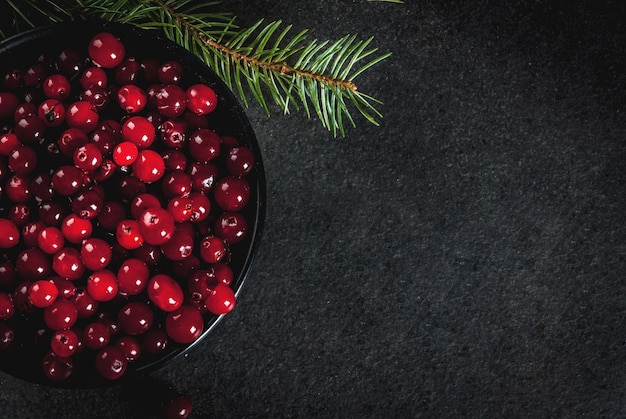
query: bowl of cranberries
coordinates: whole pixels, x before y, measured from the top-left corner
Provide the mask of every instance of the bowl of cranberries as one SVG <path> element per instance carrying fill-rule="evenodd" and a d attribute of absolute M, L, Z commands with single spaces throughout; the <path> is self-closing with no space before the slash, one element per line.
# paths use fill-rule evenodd
<path fill-rule="evenodd" d="M 237 296 L 247 276 L 258 245 L 264 219 L 265 181 L 259 146 L 241 105 L 224 83 L 198 58 L 155 32 L 127 25 L 95 22 L 75 22 L 36 29 L 8 39 L 0 44 L 0 285 L 0 371 L 28 381 L 59 387 L 90 387 L 106 385 L 151 371 L 193 348 L 235 306 Z"/>

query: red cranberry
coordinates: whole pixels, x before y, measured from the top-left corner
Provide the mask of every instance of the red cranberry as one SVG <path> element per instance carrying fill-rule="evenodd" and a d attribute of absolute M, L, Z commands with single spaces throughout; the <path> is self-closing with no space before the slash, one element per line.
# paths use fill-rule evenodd
<path fill-rule="evenodd" d="M 83 185 L 83 173 L 78 167 L 71 165 L 63 165 L 54 171 L 52 178 L 52 184 L 57 193 L 64 196 L 70 196 L 77 192 Z"/>
<path fill-rule="evenodd" d="M 47 127 L 42 119 L 35 115 L 31 115 L 23 118 L 16 122 L 14 129 L 15 134 L 22 144 L 31 145 L 41 142 L 44 138 Z"/>
<path fill-rule="evenodd" d="M 143 211 L 138 219 L 140 231 L 146 242 L 153 245 L 162 245 L 170 239 L 174 231 L 175 223 L 174 219 L 170 212 L 163 208 L 157 207 L 152 207 Z"/>
<path fill-rule="evenodd" d="M 185 91 L 175 84 L 170 84 L 165 86 L 164 86 L 157 92 L 156 96 L 157 108 L 162 115 L 168 118 L 175 118 L 183 114 L 187 105 L 187 96 Z"/>
<path fill-rule="evenodd" d="M 71 87 L 70 83 L 67 78 L 63 75 L 59 74 L 54 74 L 47 77 L 43 82 L 43 91 L 44 95 L 48 98 L 57 100 L 62 101 L 68 98 L 71 92 Z"/>
<path fill-rule="evenodd" d="M 191 134 L 189 141 L 189 152 L 195 160 L 202 163 L 206 163 L 218 156 L 220 152 L 221 140 L 219 135 L 210 129 L 200 129 Z"/>
<path fill-rule="evenodd" d="M 49 226 L 60 226 L 63 220 L 67 215 L 68 211 L 64 204 L 59 200 L 55 199 L 55 200 L 44 201 L 39 205 L 38 210 L 39 219 Z"/>
<path fill-rule="evenodd" d="M 5 218 L 0 218 L 0 231 L 4 232 L 0 236 L 0 248 L 11 248 L 18 244 L 20 237 L 20 233 L 16 225 L 12 222 Z"/>
<path fill-rule="evenodd" d="M 7 288 L 12 288 L 16 284 L 18 279 L 17 274 L 14 263 L 9 261 L 5 261 L 0 263 L 0 287 Z"/>
<path fill-rule="evenodd" d="M 89 318 L 95 315 L 99 308 L 99 303 L 91 297 L 87 290 L 81 287 L 82 288 L 77 288 L 75 295 L 69 300 L 73 302 L 77 310 L 78 317 L 82 319 Z"/>
<path fill-rule="evenodd" d="M 178 196 L 173 198 L 169 201 L 167 205 L 167 209 L 172 215 L 175 221 L 181 223 L 190 220 L 193 213 L 193 204 L 190 198 Z"/>
<path fill-rule="evenodd" d="M 211 203 L 209 199 L 205 194 L 198 192 L 192 192 L 189 196 L 191 201 L 192 209 L 192 213 L 190 219 L 191 222 L 198 223 L 204 221 L 209 216 L 211 207 Z"/>
<path fill-rule="evenodd" d="M 56 65 L 60 72 L 64 74 L 68 75 L 68 77 L 72 77 L 78 74 L 81 70 L 85 62 L 85 60 L 82 56 L 77 50 L 71 48 L 67 48 L 62 50 L 56 60 Z"/>
<path fill-rule="evenodd" d="M 174 232 L 169 240 L 161 245 L 161 251 L 169 260 L 176 261 L 182 260 L 188 257 L 192 254 L 194 247 L 194 227 L 189 223 L 183 223 L 176 225 Z"/>
<path fill-rule="evenodd" d="M 136 115 L 129 118 L 123 123 L 121 130 L 121 135 L 123 140 L 133 143 L 140 149 L 146 149 L 154 142 L 156 131 L 154 125 L 143 116 Z"/>
<path fill-rule="evenodd" d="M 92 322 L 87 325 L 83 330 L 82 340 L 86 347 L 93 349 L 100 349 L 104 347 L 109 343 L 110 339 L 110 332 L 107 326 L 102 323 L 98 322 Z"/>
<path fill-rule="evenodd" d="M 96 86 L 103 88 L 107 86 L 108 82 L 108 77 L 106 72 L 102 68 L 98 67 L 88 67 L 82 74 L 79 80 L 80 83 L 83 88 L 86 89 Z"/>
<path fill-rule="evenodd" d="M 163 351 L 167 348 L 168 343 L 168 339 L 166 333 L 159 329 L 152 328 L 147 332 L 140 337 L 140 344 L 142 351 L 146 353 L 151 355 L 155 355 Z"/>
<path fill-rule="evenodd" d="M 124 332 L 130 335 L 138 335 L 147 332 L 152 326 L 154 319 L 154 314 L 151 308 L 146 303 L 140 302 L 131 302 L 121 308 L 118 314 L 118 319 L 121 327 Z"/>
<path fill-rule="evenodd" d="M 184 295 L 181 287 L 173 278 L 166 274 L 157 274 L 149 280 L 147 288 L 148 298 L 160 309 L 166 312 L 170 312 L 179 308 L 183 304 Z"/>
<path fill-rule="evenodd" d="M 118 91 L 117 94 L 118 103 L 123 110 L 130 114 L 140 112 L 146 106 L 147 98 L 146 93 L 138 86 L 129 84 L 121 87 Z"/>
<path fill-rule="evenodd" d="M 0 136 L 0 155 L 8 156 L 16 149 L 22 145 L 16 134 L 12 133 L 5 133 Z"/>
<path fill-rule="evenodd" d="M 68 106 L 66 110 L 66 123 L 71 128 L 77 128 L 87 133 L 91 132 L 96 128 L 98 121 L 98 113 L 96 108 L 90 102 L 84 101 L 77 101 Z"/>
<path fill-rule="evenodd" d="M 21 227 L 23 228 L 30 220 L 30 207 L 25 204 L 15 204 L 9 208 L 8 215 L 8 219 L 15 224 L 18 228 Z M 22 233 L 23 237 L 25 235 Z"/>
<path fill-rule="evenodd" d="M 176 170 L 168 173 L 163 177 L 161 185 L 163 194 L 168 198 L 172 198 L 177 196 L 188 197 L 192 189 L 192 180 L 190 175 L 181 170 Z"/>
<path fill-rule="evenodd" d="M 7 320 L 14 316 L 15 308 L 12 297 L 6 293 L 0 293 L 0 320 Z"/>
<path fill-rule="evenodd" d="M 45 201 L 53 198 L 55 193 L 52 183 L 52 178 L 50 174 L 43 172 L 45 173 L 39 173 L 34 176 L 31 181 L 30 189 L 31 189 L 35 199 L 38 201 Z"/>
<path fill-rule="evenodd" d="M 54 330 L 60 330 L 67 329 L 73 326 L 78 317 L 78 313 L 76 307 L 71 301 L 63 299 L 58 299 L 49 306 L 44 309 L 44 320 L 48 328 Z"/>
<path fill-rule="evenodd" d="M 181 64 L 176 61 L 170 60 L 165 62 L 159 67 L 158 72 L 158 78 L 161 83 L 166 84 L 175 84 L 179 83 L 182 77 L 183 73 L 183 68 Z"/>
<path fill-rule="evenodd" d="M 132 167 L 134 173 L 136 177 L 145 183 L 152 183 L 158 180 L 163 176 L 165 169 L 165 163 L 159 153 L 153 150 L 146 149 L 139 151 L 138 156 Z"/>
<path fill-rule="evenodd" d="M 38 111 L 38 115 L 40 119 L 44 121 L 45 124 L 50 127 L 55 127 L 59 126 L 63 123 L 65 119 L 66 111 L 64 106 L 59 100 L 55 99 L 47 99 L 39 105 Z"/>
<path fill-rule="evenodd" d="M 90 238 L 83 241 L 80 252 L 83 263 L 86 268 L 90 270 L 95 271 L 105 268 L 111 260 L 112 256 L 112 250 L 109 244 L 101 238 Z"/>
<path fill-rule="evenodd" d="M 125 57 L 125 48 L 122 42 L 112 34 L 107 32 L 103 32 L 95 35 L 90 41 L 88 47 L 88 55 L 95 64 L 101 67 L 108 68 L 113 68 L 121 64 Z"/>
<path fill-rule="evenodd" d="M 7 181 L 5 185 L 5 191 L 6 195 L 9 199 L 15 203 L 25 203 L 29 201 L 32 197 L 33 193 L 30 184 L 31 182 L 28 176 L 12 175 Z"/>
<path fill-rule="evenodd" d="M 53 351 L 49 351 L 43 358 L 42 363 L 43 371 L 46 377 L 54 381 L 60 381 L 67 380 L 71 374 L 73 369 L 73 363 L 71 358 L 56 356 Z"/>
<path fill-rule="evenodd" d="M 86 134 L 81 130 L 77 128 L 67 128 L 61 135 L 58 141 L 59 150 L 65 157 L 69 158 L 73 158 L 75 150 L 80 147 L 88 143 L 88 138 Z"/>
<path fill-rule="evenodd" d="M 116 341 L 115 346 L 122 350 L 128 362 L 136 361 L 140 357 L 141 353 L 141 349 L 140 345 L 138 341 L 135 337 L 129 336 L 124 336 Z"/>
<path fill-rule="evenodd" d="M 90 237 L 93 231 L 93 225 L 89 219 L 82 218 L 75 214 L 70 214 L 64 218 L 61 224 L 61 230 L 66 240 L 72 243 L 77 244 Z"/>
<path fill-rule="evenodd" d="M 192 182 L 192 190 L 198 192 L 207 193 L 212 190 L 217 180 L 219 172 L 218 168 L 213 162 L 206 163 L 192 162 L 187 169 L 188 174 L 191 176 Z"/>
<path fill-rule="evenodd" d="M 117 274 L 119 286 L 119 290 L 129 295 L 135 295 L 141 293 L 146 288 L 150 275 L 150 270 L 145 262 L 136 258 L 130 258 L 122 262 Z"/>
<path fill-rule="evenodd" d="M 56 274 L 62 277 L 73 281 L 81 278 L 85 268 L 80 257 L 80 252 L 76 249 L 71 247 L 67 247 L 62 249 L 53 256 L 52 261 L 52 268 Z"/>
<path fill-rule="evenodd" d="M 50 254 L 55 254 L 63 248 L 65 244 L 65 239 L 60 229 L 56 227 L 52 226 L 48 226 L 41 230 L 38 235 L 38 245 L 41 250 L 45 253 Z"/>
<path fill-rule="evenodd" d="M 63 358 L 71 357 L 73 355 L 77 352 L 79 343 L 79 338 L 74 331 L 68 329 L 57 331 L 53 334 L 50 345 L 52 352 L 57 356 Z"/>
<path fill-rule="evenodd" d="M 217 284 L 210 296 L 205 301 L 205 305 L 210 312 L 216 315 L 226 314 L 234 308 L 236 302 L 236 298 L 232 289 L 228 286 L 221 284 Z"/>
<path fill-rule="evenodd" d="M 187 158 L 185 154 L 177 150 L 165 150 L 161 155 L 165 163 L 166 170 L 185 170 L 187 166 Z"/>
<path fill-rule="evenodd" d="M 185 344 L 195 341 L 202 333 L 204 326 L 202 315 L 198 309 L 187 305 L 184 305 L 176 310 L 169 313 L 168 314 L 165 321 L 165 326 L 167 334 L 173 341 Z"/>
<path fill-rule="evenodd" d="M 141 232 L 140 226 L 138 221 L 130 219 L 120 221 L 116 228 L 116 238 L 118 243 L 124 248 L 130 250 L 137 249 L 144 243 L 144 239 Z"/>
<path fill-rule="evenodd" d="M 217 107 L 217 96 L 214 90 L 205 84 L 196 84 L 189 87 L 186 92 L 188 101 L 187 107 L 196 114 L 203 115 L 210 113 Z"/>
<path fill-rule="evenodd" d="M 101 111 L 108 105 L 109 101 L 109 92 L 104 88 L 96 86 L 93 86 L 82 91 L 78 98 L 80 101 L 87 102 L 94 106 L 97 111 Z"/>
<path fill-rule="evenodd" d="M 216 235 L 225 240 L 231 244 L 237 243 L 241 241 L 246 237 L 247 229 L 247 222 L 245 217 L 241 213 L 228 212 L 222 214 L 217 218 L 214 229 Z"/>
<path fill-rule="evenodd" d="M 18 275 L 27 280 L 34 280 L 44 279 L 52 274 L 52 270 L 50 260 L 48 255 L 47 255 L 37 248 L 30 248 L 22 251 L 18 256 L 16 262 L 16 268 Z"/>
<path fill-rule="evenodd" d="M 128 141 L 123 141 L 117 145 L 113 151 L 112 156 L 114 162 L 119 166 L 129 166 L 134 163 L 138 156 L 138 148 L 136 144 L 132 142 Z"/>
<path fill-rule="evenodd" d="M 104 202 L 102 209 L 98 215 L 97 218 L 98 223 L 105 229 L 111 231 L 115 231 L 119 223 L 126 218 L 126 211 L 122 204 L 118 202 L 114 201 Z"/>
<path fill-rule="evenodd" d="M 226 161 L 226 165 L 229 172 L 233 175 L 238 177 L 242 177 L 248 174 L 252 170 L 255 161 L 253 152 L 247 147 L 234 147 L 230 149 Z"/>
<path fill-rule="evenodd" d="M 148 193 L 144 193 L 136 196 L 132 201 L 130 207 L 131 216 L 136 219 L 139 220 L 143 211 L 155 207 L 161 207 L 161 204 L 158 198 L 154 195 Z"/>
<path fill-rule="evenodd" d="M 58 290 L 56 286 L 53 282 L 46 280 L 38 280 L 33 283 L 30 288 L 28 298 L 32 305 L 39 308 L 44 308 L 50 306 L 56 299 L 58 295 Z"/>
<path fill-rule="evenodd" d="M 16 95 L 11 92 L 5 91 L 0 93 L 0 119 L 8 119 L 13 117 L 17 108 L 20 104 L 20 101 Z"/>
<path fill-rule="evenodd" d="M 199 245 L 200 251 L 200 256 L 205 262 L 210 263 L 217 263 L 223 259 L 227 252 L 226 248 L 223 241 L 219 238 L 215 236 L 205 236 L 201 241 Z"/>
<path fill-rule="evenodd" d="M 141 71 L 141 64 L 133 57 L 127 57 L 115 70 L 115 80 L 118 85 L 135 84 L 138 80 L 139 75 Z"/>
<path fill-rule="evenodd" d="M 94 144 L 88 143 L 78 148 L 74 151 L 73 158 L 74 165 L 80 169 L 87 172 L 92 172 L 101 166 L 103 158 L 102 152 L 99 147 Z"/>
<path fill-rule="evenodd" d="M 250 196 L 250 188 L 248 182 L 243 179 L 230 176 L 226 176 L 218 181 L 215 187 L 214 194 L 214 198 L 219 206 L 226 211 L 235 212 L 244 208 L 248 203 Z"/>
<path fill-rule="evenodd" d="M 87 280 L 87 291 L 96 301 L 103 302 L 110 301 L 117 295 L 118 289 L 118 284 L 116 275 L 108 269 L 102 269 L 91 274 Z"/>
<path fill-rule="evenodd" d="M 98 216 L 104 206 L 103 197 L 94 188 L 89 190 L 83 190 L 77 193 L 73 198 L 71 204 L 72 212 L 81 218 L 91 220 Z"/>
<path fill-rule="evenodd" d="M 183 121 L 176 119 L 171 119 L 164 122 L 160 125 L 159 132 L 162 142 L 168 148 L 179 150 L 183 148 L 187 143 L 187 124 Z"/>

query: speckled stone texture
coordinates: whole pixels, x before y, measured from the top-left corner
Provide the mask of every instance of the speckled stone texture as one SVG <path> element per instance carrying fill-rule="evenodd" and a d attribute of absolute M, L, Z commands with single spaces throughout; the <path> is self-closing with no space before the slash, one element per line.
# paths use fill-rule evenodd
<path fill-rule="evenodd" d="M 316 122 L 299 113 L 283 116 L 277 108 L 269 119 L 253 104 L 248 113 L 264 153 L 269 198 L 264 239 L 237 307 L 194 352 L 154 373 L 144 386 L 124 386 L 101 390 L 64 391 L 29 385 L 0 373 L 0 416 L 18 418 L 146 417 L 146 406 L 132 402 L 157 383 L 191 396 L 197 418 L 570 417 L 626 417 L 626 107 L 626 7 L 622 1 L 457 1 L 407 0 L 402 4 L 359 1 L 305 0 L 225 0 L 220 7 L 238 15 L 240 23 L 280 19 L 321 39 L 334 39 L 349 33 L 375 37 L 374 45 L 395 54 L 355 80 L 360 89 L 382 100 L 383 119 L 377 128 L 360 119 L 344 138 L 335 139 Z"/>

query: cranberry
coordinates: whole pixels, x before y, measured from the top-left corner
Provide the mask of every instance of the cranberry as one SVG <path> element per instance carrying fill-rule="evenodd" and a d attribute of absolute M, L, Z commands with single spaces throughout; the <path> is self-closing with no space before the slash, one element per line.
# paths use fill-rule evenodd
<path fill-rule="evenodd" d="M 58 290 L 56 286 L 53 282 L 46 280 L 38 280 L 33 283 L 30 288 L 28 297 L 31 304 L 36 307 L 40 308 L 44 308 L 50 306 L 56 299 L 58 295 Z"/>
<path fill-rule="evenodd" d="M 189 151 L 192 157 L 197 161 L 202 163 L 206 163 L 218 156 L 220 152 L 221 139 L 219 135 L 210 129 L 200 129 L 191 134 L 189 141 Z"/>
<path fill-rule="evenodd" d="M 157 245 L 162 245 L 170 239 L 174 231 L 175 223 L 174 219 L 170 212 L 163 208 L 157 207 L 151 207 L 142 212 L 138 219 L 140 231 L 143 237 L 148 244 Z"/>
<path fill-rule="evenodd" d="M 91 274 L 87 280 L 87 291 L 96 301 L 103 302 L 110 301 L 117 295 L 118 289 L 118 284 L 116 275 L 108 269 L 102 269 Z"/>
<path fill-rule="evenodd" d="M 130 206 L 130 210 L 132 217 L 138 220 L 143 212 L 148 209 L 155 207 L 161 207 L 161 204 L 158 198 L 154 195 L 148 193 L 144 193 L 136 196 L 132 201 Z"/>
<path fill-rule="evenodd" d="M 119 223 L 126 218 L 126 211 L 122 204 L 118 202 L 114 201 L 104 202 L 102 209 L 98 215 L 97 220 L 100 226 L 107 230 L 111 231 L 115 231 Z"/>
<path fill-rule="evenodd" d="M 103 156 L 109 156 L 112 152 L 117 143 L 118 135 L 110 131 L 93 131 L 90 136 L 89 139 L 92 144 L 96 145 L 101 152 Z"/>
<path fill-rule="evenodd" d="M 179 83 L 182 77 L 183 73 L 183 68 L 181 64 L 176 61 L 171 60 L 165 62 L 159 67 L 158 72 L 158 78 L 161 83 L 166 84 L 175 84 Z"/>
<path fill-rule="evenodd" d="M 22 145 L 16 134 L 12 133 L 5 133 L 0 136 L 0 155 L 8 156 L 16 149 Z"/>
<path fill-rule="evenodd" d="M 140 345 L 138 341 L 135 337 L 129 336 L 123 336 L 115 342 L 115 346 L 122 350 L 128 362 L 136 361 L 140 357 L 141 353 L 141 349 Z"/>
<path fill-rule="evenodd" d="M 215 236 L 210 235 L 203 238 L 199 244 L 200 252 L 200 256 L 205 262 L 210 263 L 217 263 L 223 259 L 227 252 L 226 248 L 223 241 L 219 238 Z"/>
<path fill-rule="evenodd" d="M 138 335 L 147 332 L 152 326 L 154 319 L 154 314 L 151 308 L 146 303 L 140 302 L 132 302 L 123 306 L 118 313 L 118 319 L 120 323 L 120 326 L 124 332 L 130 335 Z"/>
<path fill-rule="evenodd" d="M 29 206 L 25 204 L 15 204 L 9 208 L 8 213 L 8 219 L 19 228 L 26 226 L 28 222 L 29 224 L 31 212 Z M 21 235 L 24 236 L 24 231 Z"/>
<path fill-rule="evenodd" d="M 68 211 L 65 205 L 59 200 L 55 199 L 56 200 L 51 200 L 42 202 L 38 207 L 38 213 L 40 220 L 44 222 L 47 226 L 60 226 L 63 220 L 67 215 Z"/>
<path fill-rule="evenodd" d="M 47 127 L 42 119 L 35 115 L 31 115 L 23 118 L 16 122 L 14 129 L 15 134 L 22 144 L 31 145 L 41 142 L 44 138 Z"/>
<path fill-rule="evenodd" d="M 194 227 L 189 223 L 182 223 L 175 226 L 174 232 L 169 240 L 161 245 L 161 251 L 169 260 L 176 261 L 182 260 L 188 257 L 192 254 L 194 247 Z"/>
<path fill-rule="evenodd" d="M 202 316 L 199 310 L 193 307 L 187 305 L 183 305 L 179 308 L 169 313 L 168 314 L 165 321 L 165 326 L 167 334 L 173 341 L 185 344 L 195 341 L 202 333 L 204 325 Z"/>
<path fill-rule="evenodd" d="M 173 278 L 166 274 L 157 274 L 149 280 L 147 288 L 148 297 L 157 307 L 163 311 L 168 312 L 174 311 L 182 305 L 184 297 L 183 292 L 181 287 Z"/>
<path fill-rule="evenodd" d="M 35 248 L 29 248 L 22 251 L 17 257 L 16 264 L 16 268 L 18 275 L 27 280 L 34 280 L 44 279 L 52 274 L 52 269 L 49 257 L 39 249 Z"/>
<path fill-rule="evenodd" d="M 90 41 L 88 47 L 88 55 L 95 64 L 101 67 L 108 68 L 113 68 L 121 64 L 125 57 L 125 48 L 122 42 L 112 34 L 107 32 L 103 32 L 95 35 Z"/>
<path fill-rule="evenodd" d="M 213 189 L 218 177 L 219 171 L 218 167 L 214 163 L 210 162 L 205 164 L 197 162 L 192 162 L 187 169 L 187 170 L 192 180 L 192 190 L 203 193 L 207 193 Z"/>
<path fill-rule="evenodd" d="M 61 230 L 66 240 L 72 243 L 77 244 L 90 237 L 93 231 L 93 225 L 89 219 L 82 218 L 75 214 L 70 214 L 64 218 L 61 224 Z"/>
<path fill-rule="evenodd" d="M 146 93 L 139 87 L 135 85 L 130 84 L 121 87 L 118 91 L 117 96 L 118 102 L 121 108 L 125 110 L 129 114 L 133 113 L 137 113 L 144 109 L 146 105 L 147 99 Z"/>
<path fill-rule="evenodd" d="M 71 202 L 71 206 L 72 212 L 81 218 L 91 220 L 98 216 L 104 206 L 103 197 L 96 189 L 91 189 L 89 190 L 83 190 L 77 193 L 73 198 Z"/>
<path fill-rule="evenodd" d="M 242 210 L 247 204 L 250 197 L 250 188 L 248 182 L 243 179 L 230 176 L 226 176 L 217 182 L 214 192 L 214 198 L 219 206 L 226 211 L 230 211 L 232 212 Z"/>
<path fill-rule="evenodd" d="M 168 343 L 168 339 L 166 333 L 159 329 L 152 328 L 147 332 L 140 337 L 140 344 L 142 351 L 146 353 L 151 355 L 155 355 L 163 351 L 167 348 Z"/>
<path fill-rule="evenodd" d="M 205 194 L 198 192 L 192 192 L 189 196 L 191 201 L 192 209 L 192 213 L 190 219 L 191 222 L 198 223 L 204 220 L 209 216 L 211 207 L 211 203 L 209 199 Z"/>
<path fill-rule="evenodd" d="M 116 183 L 117 189 L 119 196 L 123 202 L 132 202 L 136 196 L 142 194 L 146 193 L 146 184 L 135 176 L 128 175 L 120 177 Z"/>
<path fill-rule="evenodd" d="M 62 381 L 68 379 L 72 372 L 73 368 L 73 363 L 70 357 L 60 357 L 55 355 L 53 351 L 49 351 L 43 358 L 42 363 L 43 371 L 46 377 L 54 381 Z"/>
<path fill-rule="evenodd" d="M 51 99 L 55 99 L 59 101 L 66 100 L 64 99 L 68 98 L 71 92 L 71 87 L 70 83 L 67 78 L 63 75 L 59 74 L 54 74 L 47 77 L 43 82 L 43 92 L 46 97 Z"/>
<path fill-rule="evenodd" d="M 192 180 L 190 175 L 181 170 L 174 170 L 165 175 L 162 180 L 162 193 L 168 198 L 172 198 L 177 196 L 188 197 L 192 189 Z"/>
<path fill-rule="evenodd" d="M 41 230 L 38 235 L 38 246 L 43 252 L 51 255 L 56 253 L 64 247 L 65 243 L 65 239 L 60 229 L 56 227 L 52 226 L 48 226 Z"/>
<path fill-rule="evenodd" d="M 110 333 L 108 327 L 102 323 L 98 322 L 92 322 L 87 325 L 83 330 L 82 340 L 86 347 L 93 349 L 100 349 L 104 347 L 109 343 L 110 339 Z"/>
<path fill-rule="evenodd" d="M 121 130 L 121 135 L 123 140 L 133 143 L 140 149 L 146 149 L 152 144 L 155 138 L 155 126 L 143 116 L 132 116 L 123 123 Z"/>
<path fill-rule="evenodd" d="M 141 71 L 141 64 L 133 57 L 127 57 L 115 70 L 115 80 L 118 85 L 135 84 L 138 78 Z"/>
<path fill-rule="evenodd" d="M 0 234 L 0 248 L 11 248 L 18 244 L 20 237 L 20 233 L 18 229 L 14 223 L 5 218 L 0 218 L 0 231 L 2 231 L 2 234 Z"/>
<path fill-rule="evenodd" d="M 117 273 L 119 286 L 119 290 L 129 295 L 135 295 L 141 293 L 146 288 L 150 275 L 150 270 L 145 262 L 136 258 L 130 258 L 123 261 Z"/>
<path fill-rule="evenodd" d="M 78 312 L 75 306 L 71 301 L 63 299 L 58 299 L 49 306 L 44 309 L 44 320 L 48 328 L 54 330 L 60 330 L 67 329 L 73 326 L 78 317 Z"/>
<path fill-rule="evenodd" d="M 112 177 L 116 170 L 117 166 L 112 160 L 107 158 L 103 158 L 103 162 L 101 166 L 93 173 L 94 180 L 98 182 L 102 182 Z"/>
<path fill-rule="evenodd" d="M 9 199 L 15 203 L 25 203 L 29 201 L 32 197 L 33 193 L 30 184 L 30 179 L 26 176 L 22 176 L 15 174 L 10 177 L 7 181 L 5 185 L 5 191 L 6 195 Z"/>
<path fill-rule="evenodd" d="M 66 48 L 59 54 L 56 60 L 56 65 L 60 72 L 69 76 L 70 77 L 77 75 L 81 70 L 85 61 L 81 54 L 77 50 L 70 48 Z"/>
<path fill-rule="evenodd" d="M 214 229 L 216 235 L 225 240 L 231 244 L 237 243 L 241 241 L 246 237 L 247 229 L 247 222 L 245 217 L 241 213 L 227 212 L 228 213 L 223 213 L 217 218 Z"/>
<path fill-rule="evenodd" d="M 67 125 L 71 128 L 77 128 L 87 133 L 93 131 L 97 125 L 98 121 L 98 113 L 96 108 L 90 102 L 84 101 L 77 101 L 68 106 L 66 110 L 66 119 Z"/>
<path fill-rule="evenodd" d="M 102 239 L 98 238 L 90 238 L 83 241 L 80 252 L 81 258 L 85 267 L 90 270 L 95 271 L 105 268 L 111 260 L 112 256 L 112 250 L 108 243 Z"/>
<path fill-rule="evenodd" d="M 73 282 L 67 279 L 63 278 L 59 276 L 53 276 L 48 279 L 54 283 L 58 290 L 60 298 L 70 299 L 74 297 L 77 289 Z"/>
<path fill-rule="evenodd" d="M 79 280 L 83 275 L 85 268 L 80 257 L 80 252 L 76 249 L 71 247 L 67 247 L 62 249 L 53 256 L 52 261 L 52 268 L 56 274 L 66 279 L 73 280 Z"/>
<path fill-rule="evenodd" d="M 102 68 L 98 67 L 88 67 L 82 74 L 79 80 L 80 83 L 83 88 L 86 89 L 96 86 L 102 88 L 106 87 L 108 83 L 108 77 L 106 72 Z"/>
<path fill-rule="evenodd" d="M 96 144 L 88 143 L 78 148 L 74 151 L 73 158 L 74 165 L 80 169 L 87 172 L 92 172 L 101 166 L 103 158 L 102 153 L 100 149 Z"/>
<path fill-rule="evenodd" d="M 162 115 L 168 118 L 175 118 L 183 114 L 187 105 L 187 96 L 185 91 L 175 84 L 170 84 L 162 87 L 156 94 L 156 101 L 157 108 Z"/>
<path fill-rule="evenodd" d="M 160 259 L 161 255 L 160 251 L 159 246 L 152 245 L 145 242 L 143 245 L 133 251 L 133 256 L 143 261 L 147 264 L 153 266 L 157 265 Z"/>
<path fill-rule="evenodd" d="M 52 337 L 50 347 L 53 353 L 57 356 L 63 358 L 71 357 L 73 355 L 77 352 L 79 344 L 79 338 L 75 332 L 69 329 L 63 329 L 55 332 Z"/>
<path fill-rule="evenodd" d="M 96 86 L 93 86 L 82 91 L 78 98 L 80 101 L 87 102 L 94 106 L 95 109 L 99 111 L 103 110 L 109 103 L 109 92 L 104 88 Z"/>
<path fill-rule="evenodd" d="M 161 139 L 164 145 L 169 148 L 179 150 L 183 148 L 187 143 L 187 124 L 183 121 L 175 119 L 171 119 L 164 122 L 160 125 L 159 131 Z"/>
<path fill-rule="evenodd" d="M 45 124 L 50 127 L 55 127 L 59 126 L 63 123 L 65 119 L 66 111 L 64 106 L 59 100 L 55 99 L 47 99 L 39 105 L 38 111 L 38 115 L 40 119 L 44 121 Z"/>
<path fill-rule="evenodd" d="M 118 243 L 125 249 L 131 250 L 139 248 L 144 242 L 144 238 L 141 232 L 139 221 L 128 219 L 119 222 L 116 228 L 116 238 Z"/>
<path fill-rule="evenodd" d="M 214 90 L 208 86 L 203 84 L 195 84 L 188 88 L 186 92 L 188 101 L 187 107 L 192 112 L 199 115 L 204 115 L 209 113 L 216 109 L 217 105 L 217 96 Z"/>
<path fill-rule="evenodd" d="M 83 186 L 83 172 L 75 166 L 71 165 L 63 165 L 54 171 L 52 178 L 52 184 L 57 193 L 64 196 L 71 196 Z"/>
<path fill-rule="evenodd" d="M 211 294 L 205 301 L 206 308 L 212 313 L 216 315 L 226 314 L 234 308 L 236 301 L 235 295 L 232 289 L 228 286 L 221 284 L 217 284 Z"/>
<path fill-rule="evenodd" d="M 34 176 L 31 181 L 30 189 L 31 189 L 35 199 L 38 201 L 45 201 L 53 198 L 55 193 L 52 183 L 52 178 L 50 174 L 43 172 L 45 173 L 39 173 Z"/>
<path fill-rule="evenodd" d="M 187 158 L 184 153 L 177 150 L 165 150 L 161 155 L 165 163 L 166 170 L 185 170 L 187 166 Z"/>
<path fill-rule="evenodd" d="M 240 146 L 242 147 L 234 147 L 230 149 L 226 161 L 226 165 L 229 172 L 233 175 L 238 177 L 242 177 L 248 174 L 252 169 L 255 161 L 253 152 L 247 147 Z"/>
<path fill-rule="evenodd" d="M 69 158 L 73 158 L 75 150 L 80 147 L 88 143 L 88 138 L 85 132 L 77 128 L 67 128 L 61 135 L 58 141 L 59 150 L 65 157 Z"/>
<path fill-rule="evenodd" d="M 169 202 L 168 200 L 167 209 L 172 215 L 175 221 L 181 223 L 190 220 L 193 213 L 193 204 L 190 198 L 178 196 L 173 198 Z"/>
<path fill-rule="evenodd" d="M 99 303 L 95 300 L 91 296 L 86 289 L 82 288 L 77 288 L 75 295 L 69 300 L 73 302 L 77 310 L 78 317 L 82 319 L 89 318 L 95 315 L 99 308 Z"/>
<path fill-rule="evenodd" d="M 132 142 L 128 141 L 123 141 L 117 145 L 113 151 L 112 156 L 114 162 L 119 166 L 129 166 L 134 163 L 138 156 L 138 148 L 136 144 Z"/>
<path fill-rule="evenodd" d="M 7 320 L 14 316 L 15 311 L 15 307 L 13 302 L 13 298 L 9 294 L 5 293 L 0 293 L 0 320 Z"/>
<path fill-rule="evenodd" d="M 8 119 L 14 116 L 16 109 L 20 105 L 20 101 L 16 95 L 11 92 L 6 91 L 4 92 L 0 92 L 0 119 Z"/>

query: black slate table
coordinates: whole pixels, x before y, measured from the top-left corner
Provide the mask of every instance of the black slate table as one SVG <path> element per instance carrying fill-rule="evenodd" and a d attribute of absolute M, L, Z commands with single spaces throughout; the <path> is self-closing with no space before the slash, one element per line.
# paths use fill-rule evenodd
<path fill-rule="evenodd" d="M 310 418 L 421 417 L 622 417 L 626 416 L 626 89 L 626 7 L 622 1 L 457 1 L 407 0 L 402 4 L 359 1 L 303 0 L 226 0 L 221 7 L 238 15 L 240 23 L 280 19 L 298 29 L 311 28 L 311 37 L 334 39 L 349 33 L 375 37 L 374 45 L 394 55 L 357 79 L 361 89 L 384 101 L 380 128 L 363 121 L 336 140 L 316 122 L 299 113 L 283 116 L 277 108 L 270 119 L 253 104 L 248 113 L 264 153 L 269 199 L 264 240 L 237 307 L 193 352 L 153 374 L 147 381 L 171 387 L 194 400 L 193 418 L 289 417 Z M 138 389 L 122 385 L 102 390 L 61 390 L 27 384 L 0 373 L 0 416 L 16 418 L 144 417 L 146 411 L 133 400 Z"/>

